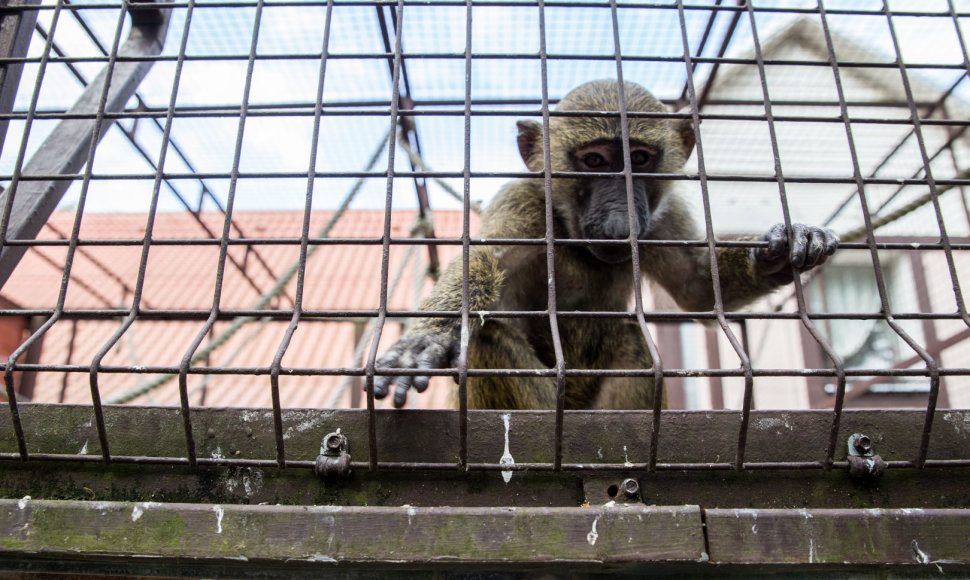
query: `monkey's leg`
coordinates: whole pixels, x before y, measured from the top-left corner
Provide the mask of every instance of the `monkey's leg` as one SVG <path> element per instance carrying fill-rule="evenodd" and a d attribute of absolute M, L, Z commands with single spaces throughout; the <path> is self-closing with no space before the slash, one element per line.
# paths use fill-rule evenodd
<path fill-rule="evenodd" d="M 608 377 L 603 379 L 598 392 L 592 404 L 592 409 L 616 409 L 629 410 L 653 408 L 655 382 L 653 376 L 639 376 L 637 377 Z M 614 321 L 610 332 L 604 334 L 606 350 L 613 352 L 612 360 L 604 357 L 607 366 L 599 368 L 640 370 L 652 368 L 652 360 L 642 333 L 637 325 L 619 321 Z M 663 392 L 662 407 L 666 408 L 666 392 Z"/>
<path fill-rule="evenodd" d="M 555 379 L 550 377 L 469 377 L 467 385 L 468 405 L 469 409 L 555 409 L 556 393 Z M 544 369 L 549 367 L 540 361 L 523 333 L 506 322 L 491 320 L 485 323 L 478 332 L 473 333 L 469 346 L 469 368 L 482 369 Z"/>

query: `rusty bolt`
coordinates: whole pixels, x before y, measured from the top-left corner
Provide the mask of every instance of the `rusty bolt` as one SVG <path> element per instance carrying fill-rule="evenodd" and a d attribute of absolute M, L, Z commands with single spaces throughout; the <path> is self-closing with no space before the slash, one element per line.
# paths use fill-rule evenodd
<path fill-rule="evenodd" d="M 855 439 L 853 443 L 854 448 L 860 455 L 864 456 L 870 454 L 872 451 L 873 447 L 871 439 L 868 436 L 859 434 Z"/>
<path fill-rule="evenodd" d="M 623 493 L 629 498 L 635 498 L 639 493 L 639 485 L 636 479 L 628 478 L 622 482 L 620 488 Z"/>
<path fill-rule="evenodd" d="M 341 434 L 333 433 L 327 436 L 325 444 L 326 449 L 331 452 L 339 452 L 345 443 L 345 438 Z"/>

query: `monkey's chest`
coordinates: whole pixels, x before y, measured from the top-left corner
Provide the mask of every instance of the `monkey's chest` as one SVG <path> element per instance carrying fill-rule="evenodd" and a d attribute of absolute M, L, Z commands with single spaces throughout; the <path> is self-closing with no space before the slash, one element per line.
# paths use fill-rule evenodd
<path fill-rule="evenodd" d="M 631 263 L 607 264 L 593 258 L 583 248 L 561 247 L 556 250 L 554 265 L 555 273 L 555 308 L 559 311 L 616 311 L 626 309 L 633 289 L 634 280 Z M 548 306 L 549 273 L 545 254 L 538 252 L 529 259 L 517 263 L 515 268 L 506 271 L 507 277 L 503 294 L 501 310 L 545 310 Z"/>

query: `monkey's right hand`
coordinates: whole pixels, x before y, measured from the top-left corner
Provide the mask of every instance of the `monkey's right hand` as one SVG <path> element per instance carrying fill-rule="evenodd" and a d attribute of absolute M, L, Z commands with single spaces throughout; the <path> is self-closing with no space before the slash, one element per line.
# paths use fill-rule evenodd
<path fill-rule="evenodd" d="M 431 334 L 416 334 L 403 336 L 386 352 L 377 358 L 375 366 L 379 368 L 391 368 L 425 370 L 447 368 L 451 361 L 454 341 L 449 335 Z M 396 408 L 402 408 L 406 402 L 408 390 L 413 387 L 418 393 L 424 392 L 429 384 L 430 376 L 374 376 L 374 397 L 381 400 L 388 395 L 391 386 L 395 384 L 393 401 Z"/>

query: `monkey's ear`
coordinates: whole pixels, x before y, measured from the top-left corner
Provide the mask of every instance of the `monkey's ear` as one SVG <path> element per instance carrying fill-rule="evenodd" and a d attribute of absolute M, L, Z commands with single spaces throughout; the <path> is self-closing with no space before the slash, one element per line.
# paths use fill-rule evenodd
<path fill-rule="evenodd" d="M 690 156 L 695 146 L 696 142 L 692 119 L 688 118 L 686 119 L 679 119 L 674 121 L 675 125 L 675 129 L 681 140 L 684 150 L 684 155 L 685 159 Z"/>
<path fill-rule="evenodd" d="M 517 121 L 518 133 L 517 142 L 521 157 L 528 167 L 531 159 L 536 152 L 541 150 L 542 126 L 540 123 L 533 121 Z"/>

